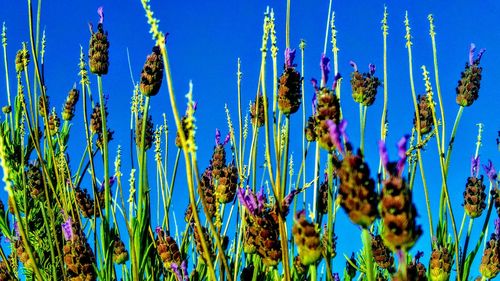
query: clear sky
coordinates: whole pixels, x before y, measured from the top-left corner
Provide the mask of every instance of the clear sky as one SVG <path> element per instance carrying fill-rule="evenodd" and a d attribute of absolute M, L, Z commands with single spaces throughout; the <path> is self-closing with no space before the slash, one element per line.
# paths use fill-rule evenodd
<path fill-rule="evenodd" d="M 487 48 L 481 64 L 484 69 L 479 99 L 465 111 L 460 124 L 450 170 L 449 185 L 457 222 L 462 218 L 462 194 L 465 182 L 470 170 L 470 158 L 475 150 L 477 123 L 484 122 L 483 146 L 480 151 L 482 163 L 489 158 L 500 168 L 500 160 L 495 139 L 500 128 L 497 67 L 500 63 L 500 2 L 495 0 L 479 1 L 385 1 L 362 0 L 358 1 L 334 1 L 339 49 L 339 71 L 347 78 L 352 70 L 348 61 L 355 60 L 361 71 L 366 71 L 369 63 L 377 64 L 377 74 L 382 80 L 383 62 L 381 21 L 385 4 L 389 11 L 388 64 L 389 110 L 389 135 L 387 140 L 391 159 L 396 157 L 395 143 L 402 135 L 410 132 L 413 118 L 413 109 L 408 72 L 408 62 L 404 36 L 404 14 L 408 11 L 412 28 L 414 60 L 414 75 L 417 93 L 425 92 L 420 66 L 425 65 L 434 77 L 432 52 L 427 15 L 432 13 L 435 19 L 439 65 L 448 137 L 458 108 L 455 102 L 455 88 L 468 56 L 469 44 L 473 42 L 480 48 Z M 207 166 L 212 151 L 215 128 L 220 128 L 223 134 L 228 133 L 224 105 L 228 105 L 235 123 L 237 115 L 236 84 L 237 58 L 241 59 L 243 76 L 242 87 L 242 103 L 244 107 L 255 97 L 259 67 L 263 16 L 267 5 L 275 10 L 276 18 L 280 67 L 283 62 L 283 52 L 285 48 L 285 1 L 196 0 L 192 1 L 152 1 L 151 5 L 160 21 L 161 30 L 169 33 L 167 41 L 179 109 L 183 112 L 189 80 L 194 84 L 194 99 L 198 102 L 197 117 L 197 135 L 200 170 Z M 104 27 L 109 32 L 110 48 L 110 71 L 104 78 L 104 91 L 109 97 L 109 125 L 116 133 L 110 148 L 112 152 L 121 144 L 124 157 L 128 159 L 130 102 L 133 88 L 127 58 L 128 48 L 133 79 L 138 80 L 143 63 L 153 44 L 140 1 L 71 1 L 52 0 L 42 2 L 42 26 L 46 33 L 45 76 L 51 103 L 59 111 L 68 91 L 77 80 L 80 45 L 87 54 L 89 37 L 88 22 L 98 22 L 97 7 L 104 6 Z M 313 77 L 320 78 L 319 61 L 323 48 L 328 1 L 292 1 L 291 46 L 297 49 L 301 39 L 306 40 L 305 73 L 307 117 L 311 114 L 310 102 L 313 90 L 308 81 Z M 15 77 L 13 59 L 22 42 L 28 41 L 27 8 L 25 1 L 0 0 L 0 22 L 5 22 L 7 28 L 11 77 Z M 366 138 L 366 154 L 369 165 L 375 170 L 378 164 L 377 144 L 382 106 L 382 86 L 375 104 L 369 108 Z M 345 118 L 349 120 L 348 133 L 357 148 L 359 139 L 358 106 L 352 101 L 350 87 L 346 78 L 342 86 L 342 102 Z M 432 208 L 437 211 L 437 198 L 441 183 L 434 139 L 423 154 L 433 201 Z M 160 125 L 163 112 L 167 113 L 173 142 L 175 129 L 165 84 L 152 102 L 153 121 Z M 415 198 L 420 216 L 417 220 L 423 225 L 424 235 L 414 249 L 424 248 L 426 252 L 424 258 L 426 264 L 430 255 L 422 188 L 419 175 L 416 181 Z M 357 239 L 359 231 L 349 223 L 343 211 L 340 211 L 337 229 L 346 229 L 346 234 L 338 233 L 339 253 L 350 254 L 352 232 Z M 81 127 L 81 108 L 79 104 L 70 143 L 79 147 L 70 153 L 75 168 L 82 152 L 81 137 L 77 132 Z M 175 189 L 179 204 L 175 210 L 177 215 L 183 213 L 187 197 L 181 179 Z M 4 68 L 0 68 L 0 105 L 6 104 Z M 291 150 L 298 164 L 301 152 L 300 140 L 293 138 Z M 300 134 L 301 116 L 292 116 L 293 133 Z M 340 270 L 344 263 L 340 254 L 336 260 Z M 333 52 L 329 43 L 326 54 L 331 58 Z M 96 78 L 91 77 L 93 88 L 97 85 Z M 476 223 L 474 230 L 478 234 L 480 223 Z M 129 175 L 125 163 L 124 174 Z M 300 55 L 295 61 L 300 65 Z M 12 79 L 10 87 L 16 86 Z"/>

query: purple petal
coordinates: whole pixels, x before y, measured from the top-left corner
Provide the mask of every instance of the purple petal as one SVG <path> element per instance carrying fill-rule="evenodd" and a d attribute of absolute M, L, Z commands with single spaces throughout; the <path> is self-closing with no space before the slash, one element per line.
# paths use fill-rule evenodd
<path fill-rule="evenodd" d="M 287 68 L 292 68 L 294 66 L 293 63 L 293 62 L 295 58 L 296 50 L 294 49 L 286 48 L 285 51 L 285 64 Z"/>
<path fill-rule="evenodd" d="M 255 197 L 251 190 L 248 187 L 246 190 L 243 188 L 239 188 L 237 194 L 239 200 L 242 205 L 253 215 L 255 215 L 257 210 L 257 203 L 255 199 Z"/>
<path fill-rule="evenodd" d="M 493 184 L 494 184 L 497 178 L 497 173 L 495 169 L 491 160 L 488 160 L 488 164 L 487 165 L 483 165 L 483 167 L 488 177 Z"/>
<path fill-rule="evenodd" d="M 497 237 L 497 239 L 500 238 L 500 218 L 497 218 L 494 223 L 495 223 L 495 233 Z"/>
<path fill-rule="evenodd" d="M 159 235 L 159 234 L 162 230 L 160 226 L 158 226 L 155 228 L 155 232 Z"/>
<path fill-rule="evenodd" d="M 20 236 L 18 222 L 16 221 L 14 221 L 13 225 L 15 236 L 15 237 L 19 238 Z"/>
<path fill-rule="evenodd" d="M 192 107 L 193 111 L 194 112 L 195 112 L 197 108 L 198 102 L 195 101 L 195 103 L 194 101 Z"/>
<path fill-rule="evenodd" d="M 345 132 L 343 130 L 345 131 L 346 124 L 346 123 L 343 119 L 339 125 L 335 124 L 332 120 L 327 120 L 326 122 L 328 126 L 329 130 L 330 138 L 332 142 L 338 151 L 342 153 L 343 149 L 341 140 L 341 136 L 345 135 Z"/>
<path fill-rule="evenodd" d="M 229 142 L 230 138 L 230 133 L 228 133 L 225 138 L 224 142 L 221 144 L 223 145 L 227 144 Z"/>
<path fill-rule="evenodd" d="M 335 90 L 337 88 L 338 82 L 342 77 L 340 73 L 337 73 L 334 78 L 334 81 L 332 86 L 332 90 Z"/>
<path fill-rule="evenodd" d="M 383 165 L 387 170 L 387 168 L 389 161 L 388 154 L 385 142 L 384 140 L 380 140 L 378 143 L 379 152 L 380 156 Z"/>
<path fill-rule="evenodd" d="M 216 146 L 220 144 L 220 139 L 221 135 L 219 130 L 216 128 L 215 138 L 215 142 Z"/>
<path fill-rule="evenodd" d="M 375 65 L 370 63 L 369 66 L 369 71 L 370 75 L 374 75 L 376 70 L 376 66 Z"/>
<path fill-rule="evenodd" d="M 316 79 L 314 78 L 312 78 L 311 81 L 311 83 L 314 89 L 317 91 L 319 90 L 318 83 Z"/>
<path fill-rule="evenodd" d="M 180 281 L 182 280 L 182 277 L 179 270 L 179 266 L 176 263 L 172 263 L 171 266 L 171 268 L 175 275 L 177 280 Z"/>
<path fill-rule="evenodd" d="M 480 61 L 483 55 L 486 50 L 487 49 L 481 48 L 479 52 L 476 59 L 475 59 L 474 63 L 479 64 Z"/>
<path fill-rule="evenodd" d="M 322 53 L 320 62 L 320 66 L 322 73 L 322 86 L 326 85 L 326 84 L 328 80 L 328 76 L 330 72 L 330 60 L 324 53 L 323 55 Z"/>
<path fill-rule="evenodd" d="M 63 222 L 61 226 L 63 231 L 64 237 L 66 241 L 70 241 L 73 240 L 74 236 L 74 234 L 72 228 L 72 221 L 71 217 L 68 216 L 68 219 L 64 222 Z"/>
<path fill-rule="evenodd" d="M 285 216 L 288 214 L 290 205 L 293 201 L 294 197 L 302 190 L 299 189 L 294 189 L 296 190 L 292 190 L 283 200 L 282 208 L 283 208 L 282 212 L 286 215 Z"/>
<path fill-rule="evenodd" d="M 262 187 L 261 187 L 260 191 L 257 194 L 257 208 L 258 212 L 264 211 L 263 210 L 265 206 L 266 200 L 267 202 L 266 196 Z"/>
<path fill-rule="evenodd" d="M 104 16 L 103 8 L 101 5 L 97 10 L 97 12 L 100 18 L 99 20 L 99 24 L 103 24 Z"/>
<path fill-rule="evenodd" d="M 336 281 L 340 281 L 341 280 L 339 276 L 339 273 L 333 273 L 333 280 Z"/>
<path fill-rule="evenodd" d="M 474 55 L 476 47 L 474 43 L 471 43 L 469 53 L 469 65 L 472 65 L 474 62 Z"/>
<path fill-rule="evenodd" d="M 314 92 L 312 99 L 312 110 L 314 116 L 316 114 L 317 98 L 316 92 Z"/>
<path fill-rule="evenodd" d="M 185 260 L 183 260 L 181 264 L 181 270 L 183 275 L 184 281 L 188 281 L 189 279 L 189 275 L 187 271 L 187 261 Z"/>
<path fill-rule="evenodd" d="M 348 123 L 344 118 L 339 124 L 339 130 L 341 135 L 344 140 L 345 143 L 348 143 L 349 141 L 346 131 L 346 128 Z"/>
<path fill-rule="evenodd" d="M 475 157 L 473 156 L 471 159 L 471 176 L 473 177 L 477 177 L 479 172 L 480 157 L 479 156 Z"/>
<path fill-rule="evenodd" d="M 353 67 L 354 71 L 355 72 L 359 71 L 358 70 L 357 64 L 353 61 L 351 61 L 353 60 L 349 61 L 349 64 Z"/>
<path fill-rule="evenodd" d="M 397 163 L 397 168 L 399 175 L 401 175 L 406 161 L 406 148 L 407 142 L 409 138 L 409 135 L 405 135 L 399 140 L 397 144 L 398 150 L 399 161 Z"/>

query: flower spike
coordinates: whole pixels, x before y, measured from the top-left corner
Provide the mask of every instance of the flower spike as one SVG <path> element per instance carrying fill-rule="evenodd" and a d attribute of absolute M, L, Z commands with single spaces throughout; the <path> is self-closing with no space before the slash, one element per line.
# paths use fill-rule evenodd
<path fill-rule="evenodd" d="M 326 84 L 328 80 L 328 76 L 330 72 L 330 59 L 324 54 L 322 54 L 321 57 L 320 66 L 322 73 L 322 86 L 326 85 Z"/>
<path fill-rule="evenodd" d="M 99 24 L 103 24 L 104 19 L 104 15 L 103 8 L 101 5 L 97 10 L 97 12 L 99 16 L 100 20 L 99 18 Z"/>
<path fill-rule="evenodd" d="M 491 160 L 488 160 L 488 164 L 484 165 L 483 166 L 484 169 L 488 177 L 493 184 L 494 184 L 497 179 L 497 173 L 493 164 Z"/>
<path fill-rule="evenodd" d="M 66 241 L 70 241 L 73 240 L 74 236 L 73 230 L 72 227 L 72 221 L 71 217 L 67 217 L 69 218 L 64 222 L 63 222 L 61 226 L 63 231 L 64 237 Z"/>
<path fill-rule="evenodd" d="M 397 163 L 397 170 L 399 175 L 401 175 L 404 169 L 404 167 L 406 160 L 406 148 L 407 142 L 409 138 L 409 135 L 405 135 L 398 141 L 397 145 L 398 149 L 398 155 L 400 158 Z"/>
<path fill-rule="evenodd" d="M 294 67 L 294 66 L 293 62 L 295 58 L 296 50 L 294 49 L 286 48 L 285 51 L 285 66 L 286 68 L 290 68 Z"/>
<path fill-rule="evenodd" d="M 471 159 L 471 177 L 478 177 L 479 171 L 480 158 L 479 156 L 475 157 L 473 156 Z"/>

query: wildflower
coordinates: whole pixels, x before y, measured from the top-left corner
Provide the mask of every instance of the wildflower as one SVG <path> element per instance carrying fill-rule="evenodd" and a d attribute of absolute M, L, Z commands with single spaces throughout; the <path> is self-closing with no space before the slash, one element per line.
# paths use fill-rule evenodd
<path fill-rule="evenodd" d="M 488 160 L 488 164 L 484 165 L 483 166 L 484 169 L 488 177 L 494 185 L 497 179 L 497 175 L 498 176 L 494 166 L 491 160 Z"/>
<path fill-rule="evenodd" d="M 47 94 L 41 94 L 38 100 L 38 107 L 40 116 L 45 117 L 49 115 L 49 104 L 50 106 L 49 100 L 49 96 L 45 95 Z"/>
<path fill-rule="evenodd" d="M 463 193 L 464 201 L 463 205 L 466 213 L 472 218 L 476 218 L 480 216 L 486 207 L 486 202 L 485 204 L 486 196 L 485 189 L 486 187 L 483 182 L 483 176 L 478 177 L 479 169 L 479 157 L 473 157 L 471 161 L 471 176 L 467 178 L 465 192 Z"/>
<path fill-rule="evenodd" d="M 72 120 L 74 116 L 76 103 L 78 102 L 79 98 L 79 90 L 77 90 L 74 86 L 69 92 L 66 99 L 63 109 L 62 116 L 63 120 L 67 121 L 71 121 Z"/>
<path fill-rule="evenodd" d="M 296 71 L 295 66 L 293 62 L 295 55 L 295 50 L 289 49 L 291 48 L 286 48 L 285 53 L 285 60 L 284 71 L 279 79 L 278 98 L 278 108 L 287 116 L 294 113 L 299 109 L 301 101 L 302 96 L 301 91 L 301 87 L 302 79 L 300 73 Z"/>
<path fill-rule="evenodd" d="M 113 236 L 113 262 L 117 264 L 125 264 L 125 262 L 129 260 L 129 255 L 124 243 L 116 233 Z"/>
<path fill-rule="evenodd" d="M 212 177 L 210 169 L 207 168 L 203 173 L 200 180 L 198 188 L 200 193 L 203 197 L 203 201 L 208 212 L 207 214 L 208 218 L 212 218 L 215 216 L 217 208 L 216 203 L 216 198 L 214 192 L 214 187 L 212 181 Z"/>
<path fill-rule="evenodd" d="M 457 104 L 463 107 L 470 106 L 478 97 L 482 75 L 482 67 L 479 67 L 480 60 L 486 49 L 481 49 L 475 57 L 475 50 L 476 48 L 474 44 L 471 44 L 469 54 L 469 60 L 465 66 L 465 70 L 461 73 L 461 77 L 456 88 L 456 93 L 457 95 L 456 100 Z"/>
<path fill-rule="evenodd" d="M 97 134 L 97 139 L 96 144 L 98 148 L 101 148 L 103 143 L 103 131 L 102 124 L 101 105 L 97 102 L 93 109 L 91 116 L 90 128 L 92 133 Z M 108 142 L 112 140 L 113 138 L 113 133 L 114 132 L 109 129 L 107 129 L 107 138 Z M 104 109 L 105 117 L 103 118 L 107 118 L 108 114 L 107 106 L 105 104 Z"/>
<path fill-rule="evenodd" d="M 487 242 L 486 247 L 483 253 L 479 270 L 483 277 L 487 279 L 492 279 L 496 277 L 500 271 L 500 218 L 495 221 L 495 231 L 491 235 L 490 240 Z"/>
<path fill-rule="evenodd" d="M 430 280 L 435 281 L 444 281 L 449 280 L 453 262 L 453 258 L 452 254 L 446 247 L 440 246 L 435 246 L 431 254 L 430 263 L 429 268 L 430 266 Z"/>
<path fill-rule="evenodd" d="M 369 72 L 361 74 L 358 70 L 355 62 L 351 61 L 350 63 L 354 70 L 351 74 L 351 80 L 352 96 L 355 102 L 368 106 L 372 105 L 374 103 L 377 92 L 377 88 L 381 85 L 381 83 L 378 78 L 374 76 L 375 72 L 375 65 L 369 63 Z"/>
<path fill-rule="evenodd" d="M 97 280 L 97 275 L 95 269 L 95 257 L 85 235 L 81 229 L 78 223 L 73 223 L 69 216 L 68 219 L 63 225 L 63 230 L 66 242 L 63 247 L 64 262 L 67 268 L 67 278 L 71 280 Z"/>
<path fill-rule="evenodd" d="M 226 154 L 225 149 L 224 147 L 227 142 L 221 143 L 220 140 L 220 133 L 217 128 L 216 130 L 216 141 L 214 149 L 211 160 L 210 161 L 210 165 L 213 179 L 218 180 L 221 174 L 223 169 L 226 167 Z M 218 134 L 219 137 L 217 137 Z"/>
<path fill-rule="evenodd" d="M 381 236 L 379 235 L 372 235 L 371 243 L 371 247 L 373 255 L 373 257 L 375 261 L 379 267 L 384 269 L 388 269 L 392 267 L 394 263 L 394 258 L 392 255 L 392 253 L 388 247 L 384 244 Z"/>
<path fill-rule="evenodd" d="M 340 180 L 339 193 L 341 205 L 348 215 L 352 222 L 366 228 L 373 222 L 378 215 L 377 206 L 378 200 L 378 196 L 375 191 L 375 182 L 370 176 L 370 171 L 366 162 L 364 162 L 361 152 L 358 150 L 357 154 L 353 154 L 351 146 L 347 139 L 345 131 L 346 126 L 346 122 L 342 121 L 338 126 L 330 120 L 329 127 L 331 142 L 336 146 L 338 151 L 344 155 L 342 161 L 334 159 L 334 164 L 336 168 L 336 172 Z M 342 147 L 340 139 L 342 135 L 346 141 L 346 148 L 345 151 Z"/>
<path fill-rule="evenodd" d="M 60 119 L 57 115 L 54 109 L 49 116 L 48 123 L 49 134 L 52 136 L 54 136 L 59 131 L 60 123 Z"/>
<path fill-rule="evenodd" d="M 301 189 L 298 188 L 293 190 L 283 199 L 281 206 L 281 213 L 283 217 L 286 217 L 288 215 L 289 211 L 289 209 L 296 195 L 301 192 Z"/>
<path fill-rule="evenodd" d="M 425 135 L 432 131 L 433 127 L 433 114 L 432 109 L 429 104 L 428 96 L 427 95 L 429 94 L 424 94 L 426 95 L 418 96 L 418 111 L 420 124 L 419 125 L 420 129 L 420 133 L 421 135 Z M 417 120 L 416 115 L 413 120 L 414 127 L 417 128 Z M 417 114 L 416 112 L 415 115 Z"/>
<path fill-rule="evenodd" d="M 160 48 L 158 46 L 154 46 L 151 54 L 148 56 L 141 72 L 140 85 L 140 90 L 143 95 L 148 96 L 155 96 L 159 92 L 161 85 L 163 77 L 164 67 L 163 60 Z"/>
<path fill-rule="evenodd" d="M 264 99 L 262 95 L 259 95 L 256 99 L 256 101 L 252 103 L 250 111 L 251 120 L 253 125 L 257 127 L 261 127 L 264 126 L 265 122 L 265 114 L 264 109 L 265 103 Z M 266 103 L 267 105 L 267 101 L 266 99 Z"/>
<path fill-rule="evenodd" d="M 109 61 L 109 42 L 107 36 L 109 35 L 104 30 L 103 24 L 104 16 L 102 7 L 98 7 L 98 12 L 100 19 L 97 28 L 97 32 L 94 32 L 91 24 L 90 23 L 91 36 L 89 44 L 89 61 L 90 71 L 98 75 L 103 75 L 108 73 Z"/>
<path fill-rule="evenodd" d="M 317 102 L 317 106 L 315 115 L 313 116 L 314 120 L 314 124 L 316 139 L 321 147 L 330 152 L 334 150 L 334 145 L 332 142 L 330 135 L 330 128 L 329 121 L 330 121 L 336 124 L 340 124 L 340 104 L 339 100 L 333 91 L 324 87 L 316 90 Z M 340 75 L 336 75 L 335 80 L 340 79 Z"/>
<path fill-rule="evenodd" d="M 15 64 L 15 68 L 17 73 L 21 73 L 21 72 L 26 70 L 29 62 L 30 60 L 30 55 L 27 49 L 25 48 L 18 50 L 16 54 Z"/>
<path fill-rule="evenodd" d="M 274 266 L 278 264 L 281 259 L 281 247 L 279 238 L 278 215 L 276 211 L 276 207 L 272 208 L 268 206 L 266 198 L 262 192 L 256 195 L 249 189 L 245 190 L 241 188 L 238 191 L 238 199 L 248 212 L 244 214 L 247 221 L 246 227 L 244 230 L 244 251 L 247 253 L 256 253 L 262 258 L 262 262 L 267 266 Z"/>
<path fill-rule="evenodd" d="M 294 224 L 292 230 L 293 235 L 296 246 L 297 244 L 300 259 L 301 263 L 306 266 L 313 264 L 318 261 L 321 256 L 322 250 L 321 246 L 320 236 L 317 225 L 314 224 L 306 220 L 305 211 L 300 211 L 295 215 L 294 220 Z"/>
<path fill-rule="evenodd" d="M 321 71 L 322 75 L 322 78 L 321 83 L 322 81 L 322 86 L 325 87 L 327 83 L 329 74 L 331 69 L 330 68 L 330 60 L 324 53 L 321 55 L 320 66 Z"/>
<path fill-rule="evenodd" d="M 398 143 L 398 154 L 400 158 L 397 162 L 389 162 L 386 147 L 383 141 L 379 141 L 379 149 L 383 165 L 388 174 L 388 178 L 383 181 L 383 187 L 381 197 L 379 204 L 379 211 L 382 218 L 383 226 L 381 235 L 385 244 L 393 251 L 403 248 L 407 250 L 411 248 L 422 233 L 422 228 L 415 223 L 417 213 L 416 208 L 412 201 L 412 194 L 407 184 L 406 179 L 402 177 L 402 173 L 406 157 L 406 143 L 409 136 L 404 136 Z"/>
<path fill-rule="evenodd" d="M 215 190 L 215 195 L 217 199 L 220 203 L 228 203 L 233 201 L 236 191 L 238 183 L 238 170 L 234 164 L 230 164 L 222 168 L 219 178 L 217 182 L 217 186 Z"/>
<path fill-rule="evenodd" d="M 35 199 L 42 198 L 44 193 L 43 180 L 42 172 L 37 163 L 32 164 L 30 163 L 27 168 L 25 172 L 25 174 L 27 182 L 27 186 L 30 192 L 31 197 Z"/>
<path fill-rule="evenodd" d="M 156 250 L 162 261 L 164 266 L 168 270 L 172 270 L 171 266 L 172 263 L 179 264 L 181 263 L 181 254 L 179 250 L 178 246 L 175 240 L 161 229 L 162 228 L 158 227 L 156 229 L 157 236 L 156 243 Z"/>
<path fill-rule="evenodd" d="M 207 228 L 201 226 L 201 229 L 202 233 L 200 234 L 195 226 L 194 229 L 194 239 L 197 253 L 202 257 L 202 261 L 206 262 L 206 260 L 207 256 L 213 261 L 215 257 L 215 253 L 213 247 L 212 239 L 208 232 Z M 203 234 L 203 238 L 205 241 L 208 251 L 207 255 L 205 255 L 204 252 L 205 254 L 202 244 L 201 236 Z"/>
<path fill-rule="evenodd" d="M 153 141 L 154 136 L 153 123 L 151 115 L 149 115 L 146 121 L 146 128 L 144 138 L 144 149 L 147 150 L 151 148 L 154 140 Z M 139 146 L 140 148 L 142 133 L 142 129 L 144 118 L 145 117 L 141 115 L 138 119 L 136 124 L 135 137 L 135 142 L 138 148 Z"/>

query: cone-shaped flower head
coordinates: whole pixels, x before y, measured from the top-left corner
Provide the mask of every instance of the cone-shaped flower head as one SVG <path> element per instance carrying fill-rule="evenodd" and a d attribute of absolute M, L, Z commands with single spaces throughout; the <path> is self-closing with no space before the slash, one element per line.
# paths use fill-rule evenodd
<path fill-rule="evenodd" d="M 163 78 L 164 68 L 163 60 L 160 48 L 161 47 L 155 46 L 152 51 L 152 53 L 148 56 L 141 72 L 140 85 L 140 90 L 143 95 L 148 96 L 155 96 L 159 92 Z"/>
<path fill-rule="evenodd" d="M 67 121 L 71 121 L 73 119 L 76 105 L 79 99 L 79 90 L 74 87 L 69 91 L 69 92 L 67 97 L 63 108 L 62 115 L 63 120 Z"/>
<path fill-rule="evenodd" d="M 355 62 L 351 61 L 350 63 L 354 70 L 351 74 L 351 80 L 352 96 L 355 102 L 368 106 L 372 105 L 374 103 L 377 92 L 377 88 L 381 85 L 381 83 L 378 78 L 374 76 L 375 72 L 375 65 L 369 64 L 369 73 L 360 73 Z"/>
<path fill-rule="evenodd" d="M 482 258 L 479 270 L 483 277 L 487 279 L 491 279 L 496 277 L 500 271 L 500 218 L 495 221 L 495 231 L 491 235 L 490 239 L 487 243 Z"/>
<path fill-rule="evenodd" d="M 207 256 L 212 260 L 214 260 L 215 256 L 215 254 L 213 250 L 213 245 L 211 237 L 208 232 L 207 228 L 206 228 L 202 226 L 201 229 L 202 229 L 202 233 L 201 232 L 201 236 L 196 227 L 193 227 L 194 235 L 194 239 L 197 253 L 201 256 L 203 261 L 206 262 L 206 257 Z M 208 253 L 207 255 L 204 254 L 201 237 L 202 234 L 204 239 L 209 252 Z"/>
<path fill-rule="evenodd" d="M 222 171 L 226 166 L 226 156 L 225 145 L 230 140 L 226 138 L 225 142 L 220 142 L 220 133 L 218 129 L 216 129 L 216 134 L 214 150 L 210 162 L 211 170 L 212 172 L 212 176 L 214 180 L 218 180 L 221 175 Z"/>
<path fill-rule="evenodd" d="M 464 198 L 464 202 L 463 204 L 466 214 L 472 218 L 476 218 L 480 216 L 486 207 L 486 195 L 485 191 L 486 187 L 483 181 L 483 176 L 478 177 L 479 169 L 479 156 L 476 158 L 472 156 L 471 165 L 471 176 L 467 178 L 467 181 L 465 187 L 465 191 L 463 194 Z"/>
<path fill-rule="evenodd" d="M 216 198 L 214 192 L 214 188 L 212 180 L 211 170 L 207 168 L 202 175 L 200 180 L 199 187 L 199 191 L 203 197 L 204 202 L 208 211 L 208 214 L 206 214 L 210 219 L 214 217 L 216 213 L 217 208 L 216 203 Z"/>
<path fill-rule="evenodd" d="M 259 95 L 254 103 L 253 101 L 252 103 L 250 113 L 252 124 L 257 127 L 261 127 L 264 126 L 265 122 L 265 111 L 264 113 L 265 106 L 264 102 L 265 103 L 264 99 L 262 95 Z M 267 105 L 267 100 L 266 103 Z"/>
<path fill-rule="evenodd" d="M 217 186 L 215 192 L 217 200 L 221 203 L 228 203 L 233 201 L 237 189 L 238 183 L 238 170 L 234 164 L 230 164 L 222 168 L 220 176 L 217 182 Z"/>
<path fill-rule="evenodd" d="M 284 71 L 279 79 L 278 98 L 278 108 L 287 116 L 294 113 L 299 109 L 302 97 L 301 90 L 302 78 L 299 72 L 295 68 L 293 62 L 295 55 L 295 50 L 290 49 L 286 47 L 285 54 L 285 58 Z"/>
<path fill-rule="evenodd" d="M 113 262 L 117 264 L 125 264 L 125 262 L 129 260 L 129 255 L 124 243 L 117 234 L 113 234 L 113 244 L 114 242 L 113 251 Z"/>
<path fill-rule="evenodd" d="M 107 36 L 109 35 L 104 30 L 103 24 L 104 16 L 102 7 L 99 7 L 98 12 L 100 19 L 97 28 L 97 32 L 94 32 L 92 26 L 90 25 L 91 32 L 91 36 L 89 46 L 89 61 L 90 71 L 98 75 L 103 75 L 108 73 L 109 61 L 109 42 Z"/>
<path fill-rule="evenodd" d="M 27 168 L 25 172 L 27 184 L 27 186 L 30 192 L 31 197 L 35 199 L 39 198 L 43 198 L 44 189 L 43 182 L 42 172 L 37 163 L 33 163 L 33 164 L 30 163 Z"/>
<path fill-rule="evenodd" d="M 67 274 L 67 278 L 71 280 L 97 280 L 97 274 L 95 270 L 95 257 L 85 235 L 81 229 L 78 222 L 73 222 L 69 216 L 68 218 L 62 225 L 63 234 L 66 241 L 63 247 L 64 262 L 67 268 L 66 272 Z"/>
<path fill-rule="evenodd" d="M 432 109 L 429 104 L 428 95 L 429 94 L 424 94 L 426 95 L 418 96 L 418 110 L 420 125 L 420 133 L 421 135 L 425 135 L 432 131 L 433 127 L 433 116 Z M 414 117 L 413 122 L 416 129 L 417 127 L 417 119 L 418 118 Z"/>
<path fill-rule="evenodd" d="M 147 150 L 151 148 L 153 144 L 154 138 L 154 126 L 151 115 L 149 115 L 146 121 L 146 128 L 144 138 L 144 149 Z M 136 124 L 135 137 L 135 142 L 138 148 L 139 146 L 140 148 L 142 133 L 142 128 L 144 120 L 144 116 L 141 115 L 138 119 Z"/>
<path fill-rule="evenodd" d="M 161 259 L 164 265 L 167 270 L 171 270 L 172 263 L 181 264 L 181 254 L 179 250 L 178 246 L 175 240 L 161 229 L 159 226 L 156 230 L 157 235 L 156 244 L 156 248 L 157 252 Z"/>
<path fill-rule="evenodd" d="M 430 260 L 430 272 L 429 276 L 431 281 L 444 281 L 449 280 L 453 262 L 453 258 L 452 254 L 446 247 L 440 246 L 435 246 L 432 252 Z"/>
<path fill-rule="evenodd" d="M 457 104 L 463 107 L 472 105 L 473 103 L 478 97 L 482 75 L 482 67 L 479 66 L 480 61 L 485 50 L 486 49 L 481 49 L 476 56 L 475 51 L 476 48 L 474 44 L 471 44 L 469 54 L 469 60 L 465 66 L 465 70 L 461 73 L 461 77 L 456 88 L 456 100 Z"/>
<path fill-rule="evenodd" d="M 329 121 L 331 141 L 343 156 L 342 161 L 338 160 L 334 161 L 336 172 L 340 180 L 339 193 L 341 205 L 348 215 L 352 222 L 366 228 L 375 220 L 378 215 L 377 205 L 378 203 L 378 196 L 375 190 L 375 182 L 370 176 L 370 171 L 367 163 L 364 161 L 360 151 L 356 154 L 353 153 L 345 132 L 346 122 L 343 120 L 338 126 L 334 123 Z M 346 149 L 342 148 L 341 135 L 346 142 Z"/>
<path fill-rule="evenodd" d="M 248 212 L 244 212 L 247 220 L 247 225 L 245 230 L 244 247 L 244 251 L 248 253 L 256 252 L 261 258 L 263 263 L 267 266 L 274 266 L 278 264 L 281 259 L 282 252 L 279 238 L 278 215 L 276 206 L 269 206 L 265 196 L 261 190 L 256 196 L 249 188 L 247 189 L 239 188 L 237 193 L 238 199 Z"/>
<path fill-rule="evenodd" d="M 379 148 L 382 162 L 389 176 L 383 182 L 383 187 L 379 206 L 379 210 L 382 220 L 383 226 L 381 234 L 385 244 L 393 251 L 403 248 L 410 249 L 422 233 L 421 227 L 416 224 L 417 211 L 415 206 L 412 201 L 412 195 L 411 191 L 408 187 L 406 180 L 402 176 L 402 172 L 404 168 L 404 162 L 406 158 L 406 143 L 408 136 L 404 136 L 398 143 L 398 153 L 400 158 L 398 162 L 389 162 L 384 141 L 379 141 Z"/>
<path fill-rule="evenodd" d="M 292 230 L 293 235 L 296 246 L 297 245 L 301 263 L 307 266 L 316 263 L 321 256 L 322 250 L 319 231 L 318 226 L 306 220 L 305 211 L 301 211 L 296 214 L 294 220 L 294 224 Z"/>
<path fill-rule="evenodd" d="M 27 69 L 28 64 L 30 60 L 30 55 L 27 49 L 25 48 L 18 50 L 16 54 L 15 65 L 16 72 L 19 73 Z"/>
<path fill-rule="evenodd" d="M 375 261 L 379 267 L 384 269 L 388 269 L 392 267 L 394 263 L 394 258 L 390 249 L 384 244 L 381 236 L 379 235 L 373 235 L 371 241 L 371 247 L 373 255 L 373 257 Z"/>

